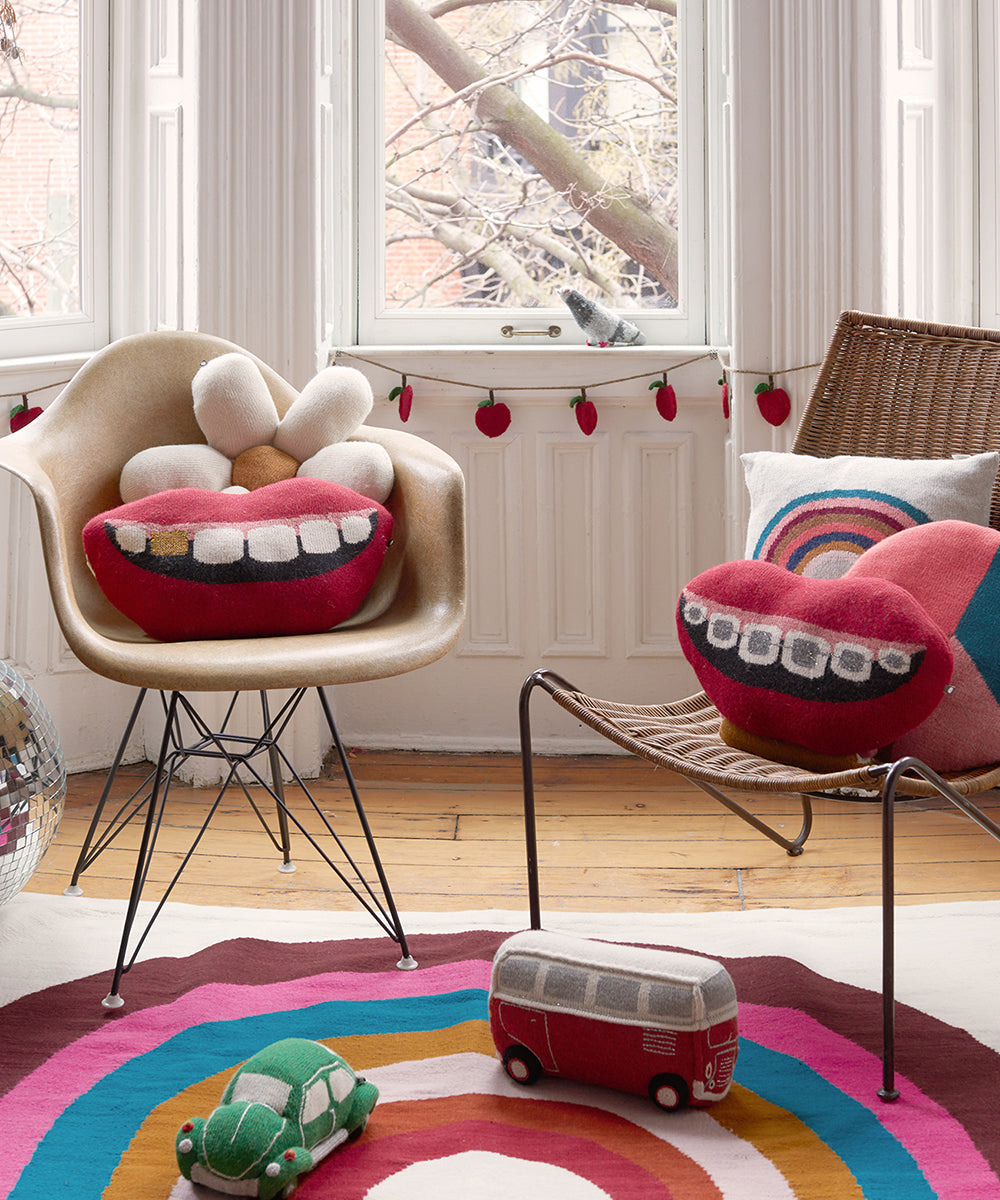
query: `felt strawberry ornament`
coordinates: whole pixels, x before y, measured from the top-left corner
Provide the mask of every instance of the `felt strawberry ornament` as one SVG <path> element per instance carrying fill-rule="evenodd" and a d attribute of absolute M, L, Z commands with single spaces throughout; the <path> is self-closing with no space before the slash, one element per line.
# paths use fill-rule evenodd
<path fill-rule="evenodd" d="M 774 386 L 773 375 L 766 383 L 762 382 L 755 387 L 754 392 L 757 397 L 758 407 L 765 421 L 774 426 L 780 426 L 789 416 L 791 409 L 790 398 L 785 390 Z"/>
<path fill-rule="evenodd" d="M 406 376 L 402 375 L 402 384 L 392 388 L 388 398 L 390 402 L 399 399 L 399 415 L 402 422 L 408 421 L 411 411 L 413 396 L 413 390 L 406 380 Z"/>
<path fill-rule="evenodd" d="M 655 380 L 649 385 L 648 390 L 656 389 L 655 401 L 657 412 L 666 421 L 673 421 L 677 414 L 677 402 L 675 390 L 668 382 L 666 372 L 664 372 L 661 380 Z"/>
<path fill-rule="evenodd" d="M 503 434 L 509 426 L 511 421 L 511 414 L 507 404 L 495 402 L 493 389 L 490 389 L 488 399 L 479 403 L 475 416 L 475 422 L 478 429 L 487 437 L 494 438 Z"/>
<path fill-rule="evenodd" d="M 569 404 L 575 413 L 578 426 L 585 435 L 590 436 L 596 427 L 598 418 L 596 408 L 592 401 L 587 400 L 586 389 L 582 389 L 581 394 L 573 397 Z"/>
<path fill-rule="evenodd" d="M 42 414 L 43 410 L 40 406 L 30 407 L 27 394 L 22 394 L 22 402 L 10 410 L 9 425 L 11 432 L 15 432 Z"/>
<path fill-rule="evenodd" d="M 722 389 L 721 397 L 722 405 L 723 418 L 728 420 L 730 416 L 730 405 L 729 386 L 725 374 L 717 381 Z"/>

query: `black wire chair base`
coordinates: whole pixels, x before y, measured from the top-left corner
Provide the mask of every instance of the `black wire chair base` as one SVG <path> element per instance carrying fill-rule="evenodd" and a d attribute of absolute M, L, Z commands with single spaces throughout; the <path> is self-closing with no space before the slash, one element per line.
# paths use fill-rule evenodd
<path fill-rule="evenodd" d="M 377 886 L 368 880 L 324 810 L 282 750 L 280 740 L 307 690 L 297 688 L 272 717 L 266 692 L 260 692 L 262 730 L 256 737 L 228 732 L 239 693 L 233 694 L 220 729 L 212 730 L 183 692 L 159 693 L 164 712 L 163 734 L 157 762 L 139 785 L 121 801 L 105 823 L 104 817 L 127 744 L 147 693 L 140 690 L 82 846 L 65 895 L 82 895 L 79 879 L 131 824 L 141 822 L 142 832 L 111 989 L 102 1002 L 106 1008 L 121 1008 L 120 982 L 134 964 L 155 921 L 201 841 L 227 792 L 234 786 L 241 791 L 282 860 L 277 869 L 288 874 L 296 869 L 291 857 L 291 824 L 296 828 L 345 887 L 400 949 L 399 969 L 415 969 L 390 887 L 324 690 L 316 688 L 377 879 Z M 201 825 L 140 934 L 132 937 L 169 795 L 177 771 L 190 759 L 217 759 L 223 763 L 224 777 Z M 309 830 L 286 801 L 284 778 L 286 772 L 322 826 L 322 842 Z M 274 808 L 275 829 L 250 788 L 261 788 Z M 193 732 L 184 734 L 181 718 L 185 718 Z"/>
<path fill-rule="evenodd" d="M 898 792 L 902 780 L 923 779 L 933 793 L 948 801 L 990 835 L 1000 842 L 1000 825 L 920 760 L 909 757 L 890 763 L 876 764 L 869 769 L 873 784 L 879 788 L 862 798 L 881 805 L 882 879 L 882 1083 L 876 1095 L 888 1103 L 900 1096 L 895 1084 L 895 1040 L 894 823 L 895 803 L 927 798 Z M 522 769 L 525 838 L 530 928 L 542 929 L 530 718 L 530 698 L 537 687 L 556 698 L 558 694 L 577 691 L 572 684 L 549 670 L 539 670 L 526 677 L 519 696 L 519 722 Z M 803 824 L 797 836 L 788 840 L 760 821 L 730 797 L 703 779 L 686 777 L 792 856 L 801 854 L 813 824 L 809 796 L 850 801 L 861 797 L 829 792 L 798 793 L 803 809 Z"/>

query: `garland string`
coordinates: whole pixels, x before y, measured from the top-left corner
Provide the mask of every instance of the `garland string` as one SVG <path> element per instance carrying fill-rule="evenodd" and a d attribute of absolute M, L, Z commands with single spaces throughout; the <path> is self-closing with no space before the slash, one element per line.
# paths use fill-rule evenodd
<path fill-rule="evenodd" d="M 67 385 L 71 381 L 68 379 L 58 382 L 27 389 L 20 389 L 14 393 L 0 394 L 0 400 L 15 399 L 20 399 L 27 396 L 31 396 L 37 393 L 55 388 L 61 388 Z"/>
<path fill-rule="evenodd" d="M 488 392 L 491 385 L 419 374 L 408 370 L 407 375 L 419 379 L 465 388 L 474 388 Z M 344 349 L 337 349 L 334 353 L 334 363 L 338 363 L 341 355 L 396 375 L 400 374 L 399 369 Z M 591 383 L 587 387 L 600 387 L 647 378 L 656 372 L 647 370 L 638 374 Z M 538 385 L 504 386 L 503 391 L 537 391 L 548 390 L 565 391 L 568 385 Z M 672 372 L 692 363 L 719 357 L 715 349 L 685 360 L 669 368 Z"/>
<path fill-rule="evenodd" d="M 693 356 L 669 367 L 671 373 L 695 362 L 715 359 L 719 361 L 727 375 L 748 375 L 773 377 L 816 368 L 822 365 L 819 361 L 777 370 L 755 370 L 743 368 L 733 368 L 726 364 L 721 351 L 713 348 L 704 353 Z M 343 348 L 334 351 L 334 364 L 343 356 L 395 375 L 401 374 L 397 368 Z M 482 383 L 418 374 L 408 370 L 409 376 L 427 381 L 436 382 L 452 386 L 490 391 L 490 386 Z M 656 371 L 647 370 L 637 374 L 590 383 L 587 387 L 596 388 L 647 378 Z M 503 391 L 541 391 L 546 390 L 565 391 L 567 384 L 552 385 L 535 385 L 505 386 Z"/>

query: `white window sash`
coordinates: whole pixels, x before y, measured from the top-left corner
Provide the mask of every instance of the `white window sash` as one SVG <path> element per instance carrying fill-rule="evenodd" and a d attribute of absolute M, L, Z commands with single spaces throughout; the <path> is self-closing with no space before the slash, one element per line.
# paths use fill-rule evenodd
<path fill-rule="evenodd" d="M 585 339 L 566 307 L 474 312 L 451 310 L 399 312 L 384 308 L 384 233 L 383 178 L 384 95 L 382 77 L 384 34 L 384 5 L 378 0 L 355 6 L 356 36 L 354 70 L 341 72 L 339 87 L 350 91 L 332 102 L 339 112 L 353 112 L 357 150 L 355 209 L 357 216 L 357 259 L 356 312 L 344 311 L 335 323 L 335 340 L 342 344 L 423 345 L 442 344 L 520 347 L 539 344 L 540 337 L 504 338 L 501 327 L 544 329 L 553 323 L 562 329 L 558 345 L 583 345 Z M 683 63 L 680 122 L 680 306 L 673 310 L 638 310 L 625 313 L 641 325 L 651 345 L 700 345 L 706 342 L 706 198 L 705 33 L 704 0 L 685 0 L 679 7 L 680 54 Z M 347 211 L 347 196 L 333 211 Z"/>

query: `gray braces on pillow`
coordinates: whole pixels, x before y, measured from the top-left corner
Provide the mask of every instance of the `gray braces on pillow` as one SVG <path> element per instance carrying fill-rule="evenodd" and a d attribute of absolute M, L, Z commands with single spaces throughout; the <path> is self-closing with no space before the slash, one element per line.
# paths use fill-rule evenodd
<path fill-rule="evenodd" d="M 917 673 L 926 651 L 924 646 L 897 643 L 883 644 L 840 632 L 790 621 L 787 628 L 781 628 L 781 616 L 714 608 L 711 601 L 684 592 L 681 597 L 681 614 L 690 637 L 701 656 L 724 676 L 743 685 L 762 688 L 801 698 L 835 702 L 877 698 L 895 691 Z"/>

